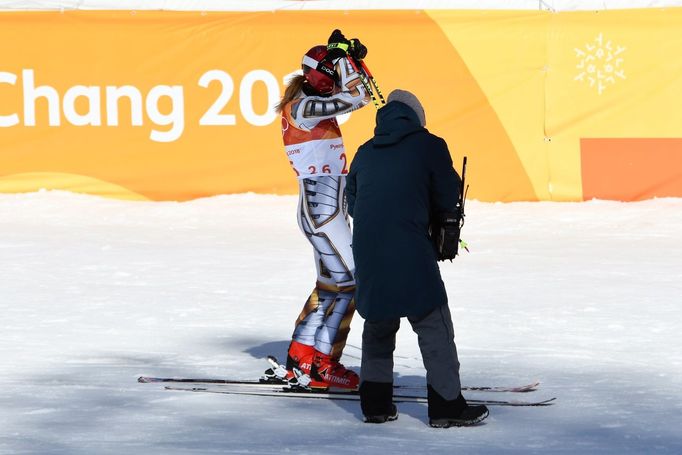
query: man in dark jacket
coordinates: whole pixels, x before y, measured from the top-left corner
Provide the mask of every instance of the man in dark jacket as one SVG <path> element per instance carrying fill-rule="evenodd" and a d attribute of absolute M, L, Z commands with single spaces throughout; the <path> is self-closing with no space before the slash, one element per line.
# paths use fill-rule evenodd
<path fill-rule="evenodd" d="M 443 427 L 469 425 L 482 421 L 489 414 L 486 406 L 468 406 L 461 394 L 458 360 L 451 317 L 444 285 L 440 276 L 436 252 L 429 236 L 429 221 L 440 213 L 452 211 L 458 202 L 461 181 L 455 170 L 445 141 L 426 131 L 424 110 L 416 97 L 408 91 L 396 90 L 389 95 L 387 104 L 377 112 L 377 123 L 374 137 L 359 148 L 348 174 L 346 192 L 349 212 L 353 219 L 353 252 L 356 268 L 356 310 L 365 320 L 363 335 L 360 390 L 362 411 L 367 422 L 380 423 L 397 418 L 398 412 L 392 401 L 393 385 L 393 351 L 401 317 L 406 317 L 416 333 L 427 374 L 429 419 L 432 426 Z"/>

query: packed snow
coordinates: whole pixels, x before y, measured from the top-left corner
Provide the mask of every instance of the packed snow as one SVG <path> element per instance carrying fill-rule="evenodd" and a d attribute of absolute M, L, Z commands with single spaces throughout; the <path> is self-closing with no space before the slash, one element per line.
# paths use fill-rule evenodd
<path fill-rule="evenodd" d="M 206 394 L 165 391 L 161 385 L 136 383 L 139 375 L 257 378 L 267 366 L 265 355 L 284 356 L 295 319 L 315 282 L 312 249 L 297 228 L 294 196 L 229 195 L 183 203 L 129 202 L 50 191 L 0 197 L 0 454 L 254 454 L 285 453 L 313 454 L 436 453 L 485 454 L 577 453 L 581 454 L 682 453 L 682 314 L 682 199 L 662 199 L 633 203 L 594 201 L 582 203 L 482 203 L 469 200 L 463 236 L 471 251 L 440 267 L 450 300 L 465 385 L 517 385 L 541 380 L 540 390 L 527 394 L 466 393 L 467 398 L 557 398 L 555 405 L 541 408 L 493 408 L 482 426 L 444 430 L 429 428 L 425 404 L 401 404 L 399 420 L 381 425 L 364 424 L 358 403 Z M 424 372 L 414 333 L 403 323 L 396 351 L 396 383 L 424 384 Z M 356 315 L 342 362 L 359 371 L 362 320 Z"/>

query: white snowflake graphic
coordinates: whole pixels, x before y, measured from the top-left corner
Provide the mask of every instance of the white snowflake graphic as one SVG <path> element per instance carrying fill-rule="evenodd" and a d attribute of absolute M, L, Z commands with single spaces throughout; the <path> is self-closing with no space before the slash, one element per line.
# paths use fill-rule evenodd
<path fill-rule="evenodd" d="M 620 56 L 626 49 L 626 47 L 620 46 L 614 46 L 610 40 L 606 41 L 603 36 L 601 32 L 593 41 L 588 43 L 581 49 L 575 47 L 576 55 L 580 62 L 575 66 L 581 72 L 573 79 L 581 82 L 585 82 L 589 83 L 589 87 L 594 87 L 600 96 L 609 85 L 615 84 L 618 79 L 626 79 L 623 67 L 624 59 Z"/>

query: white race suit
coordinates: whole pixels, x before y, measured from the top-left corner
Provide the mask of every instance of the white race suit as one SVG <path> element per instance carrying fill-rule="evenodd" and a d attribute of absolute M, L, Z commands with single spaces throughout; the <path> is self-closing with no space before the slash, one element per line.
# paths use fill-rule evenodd
<path fill-rule="evenodd" d="M 329 96 L 311 96 L 301 91 L 297 97 L 282 108 L 282 131 L 286 153 L 299 181 L 298 224 L 313 247 L 317 273 L 316 284 L 296 322 L 292 339 L 339 360 L 345 345 L 355 307 L 354 298 L 354 264 L 351 245 L 352 238 L 345 202 L 345 177 L 349 165 L 336 116 L 350 112 L 366 105 L 370 98 L 353 67 L 345 57 L 334 62 L 340 82 L 335 93 Z"/>

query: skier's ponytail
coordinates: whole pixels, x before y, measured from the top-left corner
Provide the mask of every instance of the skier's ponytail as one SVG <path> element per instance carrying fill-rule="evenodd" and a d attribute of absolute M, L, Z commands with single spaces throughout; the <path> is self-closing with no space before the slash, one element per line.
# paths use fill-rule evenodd
<path fill-rule="evenodd" d="M 298 93 L 302 90 L 303 84 L 305 83 L 306 79 L 304 75 L 295 75 L 290 81 L 281 100 L 275 107 L 276 112 L 281 113 L 284 108 L 284 106 L 290 102 L 297 97 Z"/>

